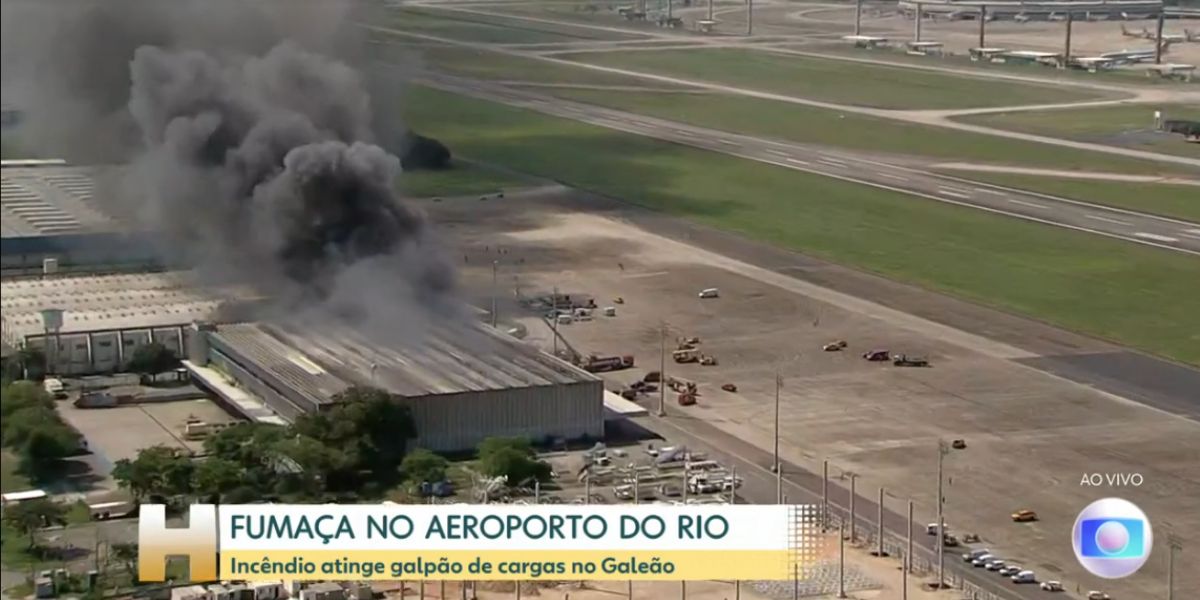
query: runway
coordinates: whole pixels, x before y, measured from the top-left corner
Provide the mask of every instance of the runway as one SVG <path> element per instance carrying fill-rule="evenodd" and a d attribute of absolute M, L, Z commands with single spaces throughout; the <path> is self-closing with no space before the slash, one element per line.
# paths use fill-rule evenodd
<path fill-rule="evenodd" d="M 1200 256 L 1200 224 L 989 184 L 979 183 L 906 165 L 884 162 L 876 157 L 821 147 L 736 134 L 575 102 L 487 82 L 440 75 L 426 75 L 419 82 L 436 88 L 625 132 L 806 172 L 1025 220 L 1126 241 L 1171 251 Z"/>

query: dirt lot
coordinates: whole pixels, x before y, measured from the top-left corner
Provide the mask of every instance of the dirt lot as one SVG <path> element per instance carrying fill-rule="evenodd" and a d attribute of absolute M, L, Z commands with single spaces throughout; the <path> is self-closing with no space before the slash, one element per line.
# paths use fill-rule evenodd
<path fill-rule="evenodd" d="M 915 499 L 921 519 L 932 518 L 938 437 L 964 438 L 969 447 L 947 457 L 947 518 L 954 530 L 980 533 L 987 545 L 1044 576 L 1131 597 L 1164 595 L 1166 548 L 1161 544 L 1139 575 L 1118 583 L 1103 582 L 1081 572 L 1068 541 L 1076 513 L 1092 500 L 1117 495 L 1137 502 L 1161 530 L 1168 521 L 1187 546 L 1200 540 L 1200 515 L 1185 507 L 1200 494 L 1200 463 L 1190 458 L 1200 452 L 1200 425 L 1015 363 L 1029 352 L 907 315 L 637 229 L 617 218 L 567 212 L 546 193 L 537 199 L 509 198 L 492 202 L 444 202 L 433 211 L 445 230 L 463 240 L 465 285 L 481 299 L 489 296 L 492 260 L 498 260 L 502 317 L 520 315 L 514 296 L 551 291 L 594 295 L 602 307 L 623 296 L 617 316 L 561 326 L 561 331 L 582 353 L 635 354 L 640 368 L 606 376 L 616 390 L 658 364 L 662 322 L 668 324 L 671 343 L 677 335 L 700 336 L 703 350 L 721 360 L 718 367 L 668 364 L 668 372 L 700 382 L 699 406 L 669 409 L 678 418 L 701 418 L 764 449 L 770 450 L 775 372 L 782 374 L 782 456 L 818 472 L 823 457 L 831 459 L 835 472 L 856 471 L 861 491 L 885 486 L 892 497 Z M 862 360 L 861 353 L 874 347 L 929 357 L 933 368 L 907 369 Z M 1146 482 L 1139 488 L 1081 487 L 1083 473 L 1140 473 Z M 550 347 L 550 329 L 528 314 L 523 318 L 533 342 Z M 1008 515 L 1018 508 L 1035 508 L 1043 520 L 1017 526 Z M 1196 572 L 1175 573 L 1182 590 L 1200 588 Z M 844 352 L 821 352 L 821 345 L 837 338 L 850 342 Z M 718 286 L 721 298 L 700 300 L 697 291 Z M 735 395 L 717 389 L 727 381 L 739 385 Z M 820 269 L 799 258 L 796 269 Z"/>

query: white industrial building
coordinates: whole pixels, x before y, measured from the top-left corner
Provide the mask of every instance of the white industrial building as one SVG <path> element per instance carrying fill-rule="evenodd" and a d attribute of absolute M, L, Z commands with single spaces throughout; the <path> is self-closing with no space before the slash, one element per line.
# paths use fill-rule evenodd
<path fill-rule="evenodd" d="M 240 388 L 254 393 L 275 413 L 286 419 L 333 406 L 334 396 L 355 383 L 385 389 L 412 410 L 418 435 L 415 445 L 437 451 L 470 450 L 488 436 L 524 436 L 536 440 L 602 438 L 604 430 L 604 388 L 601 379 L 519 341 L 475 323 L 433 328 L 422 338 L 406 346 L 385 347 L 350 329 L 326 325 L 317 330 L 298 324 L 290 327 L 244 323 L 217 326 L 204 337 L 195 337 L 189 352 L 189 365 L 211 364 L 236 380 Z"/>
<path fill-rule="evenodd" d="M 44 351 L 50 372 L 63 375 L 81 375 L 121 371 L 138 346 L 155 341 L 184 356 L 192 322 L 211 320 L 223 304 L 222 298 L 249 297 L 245 290 L 212 290 L 205 292 L 189 284 L 185 273 L 145 273 L 141 274 L 57 276 L 32 279 L 5 279 L 0 282 L 0 337 L 10 348 L 33 347 Z"/>
<path fill-rule="evenodd" d="M 150 235 L 133 231 L 127 225 L 110 214 L 98 201 L 97 180 L 118 174 L 112 169 L 69 166 L 53 160 L 5 160 L 0 168 L 0 275 L 7 277 L 63 273 L 98 273 L 154 270 L 161 266 Z"/>

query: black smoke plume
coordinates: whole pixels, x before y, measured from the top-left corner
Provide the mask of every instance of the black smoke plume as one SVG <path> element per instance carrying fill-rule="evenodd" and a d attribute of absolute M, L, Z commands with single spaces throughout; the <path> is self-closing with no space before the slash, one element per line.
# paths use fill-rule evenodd
<path fill-rule="evenodd" d="M 403 318 L 410 307 L 436 305 L 454 288 L 454 275 L 422 215 L 393 194 L 401 161 L 375 142 L 401 139 L 395 80 L 366 80 L 356 63 L 364 59 L 362 41 L 349 22 L 355 6 L 338 0 L 300 0 L 295 2 L 143 1 L 136 0 L 13 2 L 5 0 L 5 94 L 28 112 L 31 139 L 56 155 L 77 161 L 116 160 L 126 165 L 118 194 L 123 214 L 164 235 L 164 251 L 208 277 L 252 282 L 288 304 L 290 312 L 333 308 L 336 313 L 389 322 Z M 14 22 L 44 27 L 40 37 L 10 31 Z M 13 20 L 21 10 L 26 21 Z"/>

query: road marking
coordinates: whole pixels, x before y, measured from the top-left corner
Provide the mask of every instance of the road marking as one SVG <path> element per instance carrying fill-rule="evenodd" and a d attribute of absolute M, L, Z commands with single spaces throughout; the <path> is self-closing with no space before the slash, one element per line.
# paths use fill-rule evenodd
<path fill-rule="evenodd" d="M 1188 232 L 1193 230 L 1191 230 L 1181 233 L 1181 235 L 1194 239 L 1200 239 L 1200 233 L 1192 233 Z"/>
<path fill-rule="evenodd" d="M 786 161 L 787 162 L 799 165 L 808 165 L 809 163 L 805 161 L 789 157 L 785 159 Z"/>
<path fill-rule="evenodd" d="M 727 145 L 740 147 L 741 145 L 740 143 L 729 140 L 723 139 L 718 139 L 719 142 Z"/>
<path fill-rule="evenodd" d="M 1085 214 L 1085 219 L 1086 218 L 1098 221 L 1128 226 L 1133 224 L 1129 222 L 1102 216 L 1089 214 Z"/>
<path fill-rule="evenodd" d="M 909 180 L 905 177 L 884 172 L 877 172 L 876 174 L 882 177 L 898 181 L 906 181 Z"/>
<path fill-rule="evenodd" d="M 969 194 L 956 191 L 945 188 L 939 187 L 938 192 L 944 195 L 961 198 L 970 198 Z"/>
<path fill-rule="evenodd" d="M 673 129 L 673 130 L 676 134 L 688 136 L 694 136 L 697 135 L 690 131 L 683 130 L 677 129 Z"/>
<path fill-rule="evenodd" d="M 1185 233 L 1197 235 L 1200 235 L 1200 229 L 1189 229 L 1185 230 Z"/>
<path fill-rule="evenodd" d="M 1003 191 L 996 190 L 989 188 L 975 188 L 976 191 L 989 194 L 1000 196 L 1007 196 Z"/>
<path fill-rule="evenodd" d="M 823 156 L 819 156 L 817 161 L 824 163 L 832 165 L 841 167 L 845 167 L 846 163 L 840 160 Z"/>
<path fill-rule="evenodd" d="M 766 152 L 774 155 L 784 157 L 788 157 L 789 153 L 784 151 L 772 149 L 767 149 Z"/>
<path fill-rule="evenodd" d="M 1048 209 L 1049 207 L 1045 205 L 1020 200 L 1012 199 L 1007 200 L 1011 203 L 1038 209 Z"/>
<path fill-rule="evenodd" d="M 1178 242 L 1179 240 L 1176 238 L 1149 233 L 1141 232 L 1136 232 L 1134 236 L 1145 239 L 1170 243 Z"/>
<path fill-rule="evenodd" d="M 628 279 L 646 278 L 660 276 L 669 274 L 669 271 L 657 271 L 651 272 L 626 275 L 625 278 Z"/>

